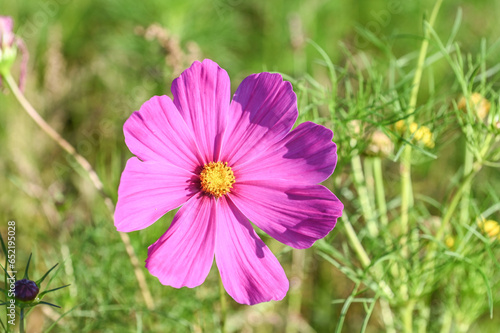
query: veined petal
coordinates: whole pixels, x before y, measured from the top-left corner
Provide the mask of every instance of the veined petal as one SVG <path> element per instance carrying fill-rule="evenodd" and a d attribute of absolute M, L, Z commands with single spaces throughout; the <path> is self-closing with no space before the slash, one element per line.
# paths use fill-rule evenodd
<path fill-rule="evenodd" d="M 281 300 L 288 290 L 289 284 L 284 271 L 277 259 L 257 235 L 245 216 L 236 208 L 232 202 L 225 197 L 221 197 L 218 203 L 215 257 L 224 287 L 230 296 L 239 303 L 251 305 L 272 300 Z"/>
<path fill-rule="evenodd" d="M 226 71 L 221 68 L 214 62 L 206 58 L 202 63 L 196 61 L 177 78 L 173 81 L 171 90 L 174 97 L 174 102 L 181 115 L 195 137 L 205 163 L 219 160 L 220 149 L 222 138 L 226 124 L 230 98 L 230 80 Z"/>
<path fill-rule="evenodd" d="M 178 207 L 187 201 L 194 193 L 199 192 L 199 187 L 194 183 L 199 179 L 195 175 L 181 168 L 170 165 L 164 162 L 147 161 L 141 162 L 137 157 L 133 157 L 128 160 L 125 169 L 122 174 L 118 191 L 118 200 L 114 215 L 115 225 L 118 231 L 127 232 L 138 230 L 145 228 L 152 224 L 167 212 Z"/>
<path fill-rule="evenodd" d="M 228 120 L 227 130 L 224 136 L 223 150 L 221 160 L 227 162 L 231 165 L 241 164 L 263 153 L 268 147 L 282 139 L 291 129 L 298 116 L 296 97 L 289 82 L 283 80 L 280 74 L 262 73 L 248 76 L 240 85 L 233 97 L 229 111 L 231 115 Z"/>
<path fill-rule="evenodd" d="M 311 122 L 306 122 L 301 124 L 287 135 L 279 142 L 271 146 L 266 152 L 254 159 L 242 165 L 238 164 L 233 168 L 239 182 L 250 180 L 272 180 L 281 179 L 295 183 L 299 183 L 316 184 L 325 180 L 333 173 L 337 160 L 336 145 L 332 141 L 333 134 L 332 131 L 323 126 L 315 124 Z"/>
<path fill-rule="evenodd" d="M 216 214 L 215 207 L 215 199 L 204 195 L 198 195 L 192 197 L 176 214 L 170 227 L 165 234 L 148 248 L 148 257 L 146 261 L 146 267 L 152 275 L 156 276 L 162 284 L 178 288 L 185 286 L 191 288 L 202 284 L 209 272 L 213 262 L 215 241 L 215 218 Z"/>
<path fill-rule="evenodd" d="M 132 153 L 144 161 L 165 161 L 171 164 L 192 172 L 203 162 L 199 153 L 191 131 L 189 130 L 172 101 L 168 96 L 155 96 L 141 106 L 140 110 L 133 113 L 125 123 L 124 128 L 125 140 L 127 145 Z"/>
<path fill-rule="evenodd" d="M 342 215 L 343 205 L 330 190 L 320 185 L 311 185 L 305 184 L 291 185 L 286 182 L 277 180 L 260 181 L 236 182 L 230 194 L 231 199 L 241 212 L 256 225 L 272 237 L 285 244 L 299 249 L 309 247 L 317 240 L 327 235 L 335 226 L 338 217 Z"/>

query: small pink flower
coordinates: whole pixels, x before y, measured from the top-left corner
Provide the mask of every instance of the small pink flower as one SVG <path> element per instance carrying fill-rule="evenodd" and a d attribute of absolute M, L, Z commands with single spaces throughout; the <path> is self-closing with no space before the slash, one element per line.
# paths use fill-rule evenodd
<path fill-rule="evenodd" d="M 332 131 L 322 126 L 307 121 L 290 132 L 298 116 L 295 94 L 290 83 L 283 80 L 279 74 L 263 73 L 251 75 L 243 81 L 230 102 L 230 81 L 227 73 L 211 60 L 195 63 L 172 83 L 173 102 L 168 96 L 156 96 L 148 101 L 125 122 L 124 131 L 126 144 L 136 156 L 129 159 L 121 178 L 115 215 L 115 225 L 119 231 L 130 232 L 148 227 L 167 212 L 182 205 L 165 234 L 149 248 L 145 267 L 164 284 L 176 287 L 194 287 L 203 283 L 211 268 L 214 256 L 226 291 L 239 303 L 252 304 L 273 300 L 281 300 L 286 294 L 289 284 L 284 271 L 276 258 L 258 236 L 249 221 L 282 243 L 300 249 L 309 247 L 332 230 L 342 213 L 343 205 L 329 189 L 317 184 L 330 176 L 335 168 L 337 157 Z"/>
<path fill-rule="evenodd" d="M 10 71 L 11 67 L 17 56 L 17 50 L 21 51 L 22 58 L 20 67 L 19 84 L 21 91 L 24 91 L 25 81 L 28 62 L 29 55 L 26 46 L 21 38 L 16 36 L 13 31 L 13 18 L 6 16 L 0 16 L 0 87 L 2 83 L 2 75 L 7 75 Z"/>
<path fill-rule="evenodd" d="M 5 16 L 0 16 L 0 50 L 12 46 L 14 42 L 15 36 L 13 32 L 13 21 L 11 17 Z"/>

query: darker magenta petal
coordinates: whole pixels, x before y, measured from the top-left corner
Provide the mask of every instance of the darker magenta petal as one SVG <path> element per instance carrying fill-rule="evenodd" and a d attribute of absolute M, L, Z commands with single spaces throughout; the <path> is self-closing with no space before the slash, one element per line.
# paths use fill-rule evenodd
<path fill-rule="evenodd" d="M 234 189 L 230 194 L 231 199 L 242 213 L 263 231 L 284 244 L 300 249 L 309 247 L 317 240 L 326 236 L 335 226 L 338 218 L 342 215 L 343 205 L 330 190 L 321 185 L 291 184 L 281 181 L 276 180 L 272 181 L 251 181 L 243 183 L 236 183 Z"/>
<path fill-rule="evenodd" d="M 336 145 L 332 141 L 333 134 L 332 131 L 323 126 L 315 124 L 311 122 L 305 122 L 298 126 L 279 142 L 271 146 L 262 154 L 242 165 L 235 165 L 234 170 L 239 182 L 246 182 L 252 180 L 273 180 L 280 179 L 285 180 L 291 183 L 299 183 L 316 184 L 325 180 L 333 173 L 337 160 Z"/>
<path fill-rule="evenodd" d="M 261 73 L 248 76 L 240 85 L 234 95 L 230 106 L 228 122 L 222 150 L 221 160 L 226 161 L 231 165 L 242 164 L 260 155 L 271 146 L 279 141 L 290 131 L 298 116 L 296 97 L 289 82 L 283 80 L 280 74 Z"/>

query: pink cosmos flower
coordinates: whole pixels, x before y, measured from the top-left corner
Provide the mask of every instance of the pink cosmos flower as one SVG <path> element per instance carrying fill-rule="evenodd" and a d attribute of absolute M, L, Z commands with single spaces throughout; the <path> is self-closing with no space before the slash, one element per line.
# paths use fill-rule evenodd
<path fill-rule="evenodd" d="M 173 102 L 168 96 L 155 96 L 129 117 L 124 126 L 125 142 L 135 156 L 129 159 L 121 178 L 115 215 L 115 225 L 119 231 L 128 232 L 148 227 L 167 212 L 181 206 L 165 234 L 149 247 L 146 267 L 162 284 L 177 287 L 194 287 L 203 283 L 211 268 L 214 256 L 226 291 L 239 303 L 249 304 L 282 299 L 286 294 L 289 284 L 284 271 L 276 258 L 255 232 L 249 220 L 268 234 L 284 244 L 300 249 L 309 247 L 332 230 L 342 213 L 343 205 L 329 189 L 317 184 L 330 176 L 335 168 L 337 157 L 332 131 L 322 126 L 307 121 L 290 132 L 298 116 L 295 94 L 290 83 L 283 80 L 279 74 L 263 73 L 248 76 L 241 84 L 230 102 L 230 81 L 227 73 L 211 60 L 195 63 L 181 74 L 172 84 Z"/>

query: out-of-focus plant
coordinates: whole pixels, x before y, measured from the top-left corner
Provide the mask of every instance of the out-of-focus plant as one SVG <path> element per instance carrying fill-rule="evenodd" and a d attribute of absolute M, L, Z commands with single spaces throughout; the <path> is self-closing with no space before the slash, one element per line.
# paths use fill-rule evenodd
<path fill-rule="evenodd" d="M 498 129 L 498 93 L 494 89 L 495 70 L 487 69 L 488 53 L 484 40 L 479 55 L 464 57 L 455 40 L 460 22 L 460 11 L 449 40 L 444 44 L 432 28 L 442 1 L 437 1 L 424 28 L 423 43 L 418 53 L 396 57 L 385 42 L 368 31 L 360 31 L 385 54 L 385 62 L 371 59 L 364 53 L 353 54 L 346 46 L 347 63 L 344 67 L 334 66 L 324 51 L 311 41 L 321 55 L 330 74 L 329 89 L 309 77 L 293 83 L 304 87 L 303 98 L 310 102 L 309 108 L 333 127 L 339 147 L 339 167 L 346 176 L 336 179 L 334 187 L 340 188 L 347 204 L 341 224 L 350 247 L 341 247 L 325 241 L 316 246 L 319 254 L 352 280 L 354 287 L 348 298 L 333 302 L 343 303 L 336 332 L 341 332 L 346 314 L 353 303 L 363 303 L 366 316 L 361 330 L 365 331 L 371 316 L 375 314 L 383 321 L 385 332 L 411 332 L 415 331 L 466 332 L 485 312 L 493 316 L 494 298 L 500 285 L 499 242 L 500 227 L 493 216 L 498 216 L 500 207 L 494 179 L 490 189 L 475 189 L 474 184 L 480 173 L 500 169 L 500 137 Z M 465 158 L 462 167 L 437 179 L 435 188 L 421 188 L 418 175 L 411 171 L 415 164 L 426 165 L 428 169 L 444 167 L 440 155 L 448 156 L 448 150 L 453 154 L 462 151 Z M 454 96 L 452 100 L 440 94 L 432 80 L 432 63 L 445 59 L 451 68 Z M 417 103 L 423 76 L 430 81 L 427 101 Z M 417 58 L 416 66 L 408 67 L 409 59 Z"/>
<path fill-rule="evenodd" d="M 18 86 L 11 72 L 12 66 L 16 58 L 17 48 L 23 48 L 24 42 L 13 33 L 13 21 L 10 17 L 0 16 L 0 77 L 5 85 L 9 88 L 22 107 L 37 125 L 42 130 L 73 158 L 77 163 L 76 169 L 82 169 L 95 189 L 101 194 L 111 216 L 114 211 L 114 205 L 109 195 L 105 192 L 103 184 L 99 176 L 87 159 L 78 153 L 75 148 L 45 121 L 24 95 L 22 87 L 25 74 L 26 60 L 24 56 L 20 76 L 20 82 Z M 144 273 L 139 267 L 139 262 L 127 234 L 123 233 L 119 233 L 133 267 L 137 282 L 147 308 L 151 310 L 154 308 L 154 304 L 153 299 L 145 281 Z M 27 55 L 27 49 L 22 52 Z"/>

